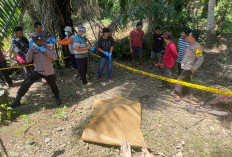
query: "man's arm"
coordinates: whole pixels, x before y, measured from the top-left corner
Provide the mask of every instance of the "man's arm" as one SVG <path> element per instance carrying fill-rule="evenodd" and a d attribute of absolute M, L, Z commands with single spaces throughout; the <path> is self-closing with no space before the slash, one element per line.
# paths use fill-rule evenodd
<path fill-rule="evenodd" d="M 89 49 L 91 48 L 89 44 L 86 48 L 80 48 L 79 46 L 75 46 L 75 49 L 76 51 L 81 53 L 82 51 L 91 50 Z M 84 51 L 83 53 L 85 53 Z"/>
<path fill-rule="evenodd" d="M 33 58 L 33 53 L 32 49 L 29 49 L 26 56 L 26 61 L 28 62 L 32 62 Z"/>
<path fill-rule="evenodd" d="M 67 38 L 65 38 L 62 40 L 58 41 L 58 44 L 61 45 L 68 45 L 72 43 L 74 37 L 70 37 L 67 41 Z"/>

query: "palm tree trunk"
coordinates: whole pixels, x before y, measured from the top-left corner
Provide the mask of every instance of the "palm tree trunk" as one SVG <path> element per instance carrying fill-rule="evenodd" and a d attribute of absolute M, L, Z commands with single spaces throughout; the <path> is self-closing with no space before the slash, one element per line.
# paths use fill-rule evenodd
<path fill-rule="evenodd" d="M 216 0 L 209 0 L 208 10 L 207 23 L 207 34 L 210 36 L 215 34 L 214 20 L 214 16 L 215 8 Z"/>

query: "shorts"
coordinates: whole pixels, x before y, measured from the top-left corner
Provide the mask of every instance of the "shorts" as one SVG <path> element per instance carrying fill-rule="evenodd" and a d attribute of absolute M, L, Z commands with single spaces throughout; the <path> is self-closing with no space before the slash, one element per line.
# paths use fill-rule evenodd
<path fill-rule="evenodd" d="M 133 49 L 132 57 L 137 57 L 141 58 L 142 56 L 142 48 L 136 47 L 131 48 Z"/>
<path fill-rule="evenodd" d="M 151 51 L 151 57 L 149 58 L 153 59 L 157 59 L 158 61 L 158 62 L 162 63 L 162 58 L 160 53 L 158 52 Z"/>
<path fill-rule="evenodd" d="M 77 69 L 78 67 L 76 63 L 75 56 L 75 54 L 70 54 L 72 65 L 73 69 Z"/>

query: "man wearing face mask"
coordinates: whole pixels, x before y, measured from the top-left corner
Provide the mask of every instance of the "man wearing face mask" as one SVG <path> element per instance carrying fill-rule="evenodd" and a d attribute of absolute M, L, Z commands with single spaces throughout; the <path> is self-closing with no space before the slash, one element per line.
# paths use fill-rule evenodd
<path fill-rule="evenodd" d="M 89 45 L 87 47 L 86 40 L 86 28 L 81 26 L 81 27 L 78 28 L 78 32 L 76 36 L 74 38 L 74 50 L 75 58 L 80 75 L 83 85 L 92 85 L 92 83 L 87 81 L 86 75 L 87 73 L 87 64 L 88 50 L 94 51 L 94 48 Z"/>
<path fill-rule="evenodd" d="M 65 32 L 66 37 L 62 40 L 56 42 L 60 45 L 68 45 L 68 46 L 70 53 L 71 60 L 73 68 L 74 69 L 76 70 L 76 74 L 78 75 L 78 68 L 75 60 L 74 47 L 73 48 L 74 40 L 73 41 L 74 37 L 72 30 L 72 27 L 68 26 L 66 26 L 64 30 Z"/>
<path fill-rule="evenodd" d="M 26 61 L 28 62 L 32 62 L 30 61 L 34 60 L 34 71 L 31 75 L 29 79 L 25 80 L 24 81 L 21 86 L 17 93 L 16 99 L 14 101 L 10 106 L 12 107 L 16 107 L 21 105 L 20 102 L 21 98 L 25 95 L 33 83 L 42 78 L 44 78 L 50 86 L 53 93 L 55 97 L 55 103 L 58 107 L 59 106 L 61 105 L 61 101 L 59 97 L 59 91 L 56 83 L 56 79 L 54 70 L 52 62 L 52 59 L 56 59 L 57 55 L 52 47 L 45 43 L 42 39 L 42 35 L 39 33 L 34 33 L 32 36 L 33 42 L 34 42 L 33 46 L 29 50 L 26 56 Z"/>

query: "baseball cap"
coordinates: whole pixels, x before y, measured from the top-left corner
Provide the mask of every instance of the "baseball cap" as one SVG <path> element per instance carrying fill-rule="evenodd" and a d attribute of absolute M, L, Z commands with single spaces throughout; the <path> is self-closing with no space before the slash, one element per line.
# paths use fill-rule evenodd
<path fill-rule="evenodd" d="M 33 33 L 31 36 L 34 42 L 39 42 L 43 41 L 42 38 L 42 34 L 40 33 Z"/>
<path fill-rule="evenodd" d="M 138 21 L 136 25 L 136 27 L 143 25 L 142 21 Z"/>
<path fill-rule="evenodd" d="M 78 28 L 78 31 L 86 31 L 86 28 L 82 26 Z"/>
<path fill-rule="evenodd" d="M 69 32 L 73 33 L 72 32 L 72 27 L 68 26 L 66 26 L 64 30 L 64 31 Z"/>
<path fill-rule="evenodd" d="M 166 32 L 160 37 L 167 38 L 171 38 L 172 34 L 171 32 Z"/>

